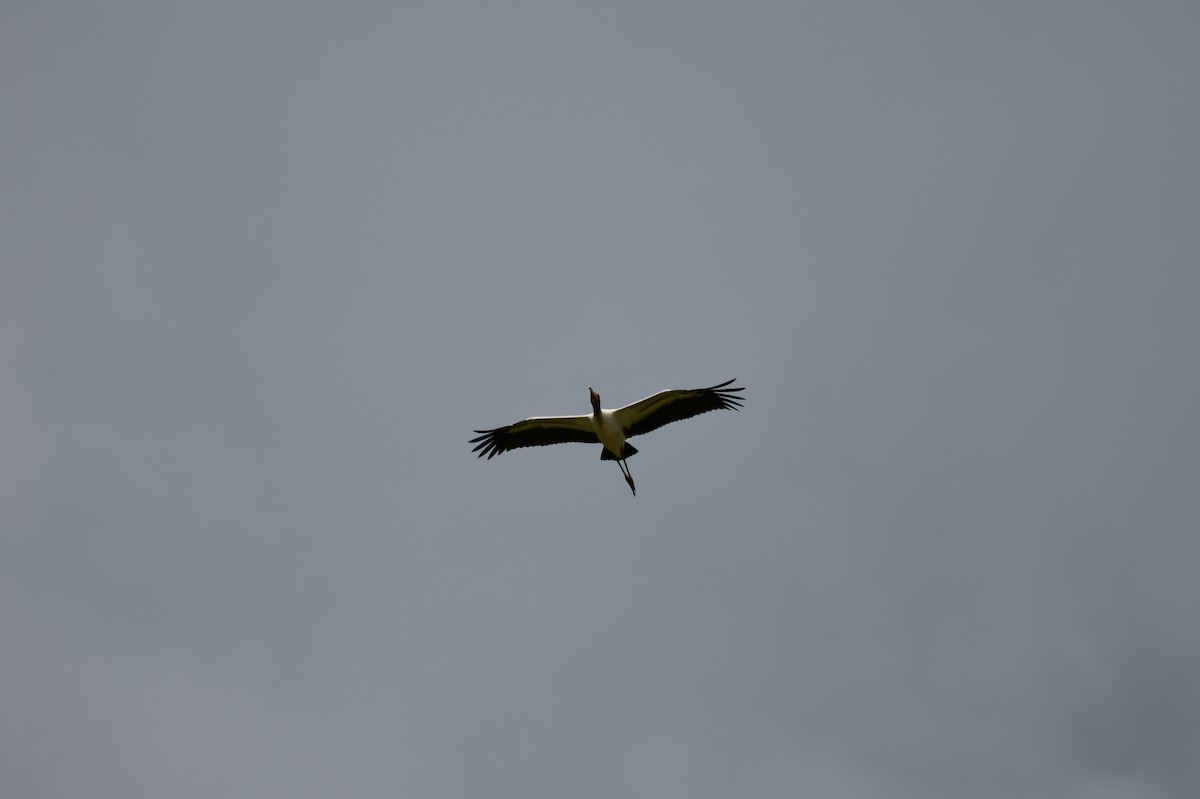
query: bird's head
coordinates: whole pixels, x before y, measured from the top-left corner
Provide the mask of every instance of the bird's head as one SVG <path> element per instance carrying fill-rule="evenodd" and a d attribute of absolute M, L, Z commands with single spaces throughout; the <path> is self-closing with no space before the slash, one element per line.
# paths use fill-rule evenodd
<path fill-rule="evenodd" d="M 595 392 L 591 386 L 588 387 L 590 396 L 590 400 L 594 413 L 599 414 L 600 412 L 600 396 Z"/>

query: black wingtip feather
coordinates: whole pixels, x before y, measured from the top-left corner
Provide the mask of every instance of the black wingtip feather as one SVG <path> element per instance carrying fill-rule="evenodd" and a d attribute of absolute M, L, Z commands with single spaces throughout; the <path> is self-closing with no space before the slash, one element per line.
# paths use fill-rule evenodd
<path fill-rule="evenodd" d="M 741 387 L 725 388 L 735 382 L 737 377 L 720 384 L 701 390 L 711 392 L 721 401 L 721 409 L 726 409 L 738 411 L 742 409 L 744 400 L 741 396 L 735 396 L 731 393 L 745 391 L 745 387 Z"/>

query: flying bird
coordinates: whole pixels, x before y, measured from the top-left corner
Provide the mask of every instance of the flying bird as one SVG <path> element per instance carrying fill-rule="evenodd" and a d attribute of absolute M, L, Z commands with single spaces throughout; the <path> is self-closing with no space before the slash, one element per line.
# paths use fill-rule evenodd
<path fill-rule="evenodd" d="M 587 415 L 532 417 L 507 426 L 486 430 L 474 430 L 481 435 L 468 442 L 476 445 L 472 451 L 490 459 L 500 453 L 519 448 L 573 442 L 602 443 L 601 460 L 615 460 L 635 497 L 636 488 L 626 460 L 639 451 L 626 441 L 630 437 L 644 434 L 670 423 L 719 409 L 741 410 L 743 398 L 733 392 L 743 392 L 744 387 L 727 388 L 735 379 L 708 388 L 664 390 L 632 404 L 616 409 L 601 409 L 600 396 L 589 386 L 592 413 Z"/>

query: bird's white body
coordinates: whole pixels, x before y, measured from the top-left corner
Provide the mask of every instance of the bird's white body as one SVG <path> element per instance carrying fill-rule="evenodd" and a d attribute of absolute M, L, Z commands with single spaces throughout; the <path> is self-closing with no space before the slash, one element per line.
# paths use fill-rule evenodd
<path fill-rule="evenodd" d="M 598 416 L 594 414 L 588 417 L 601 444 L 613 455 L 619 459 L 622 454 L 626 440 L 626 436 L 622 425 L 617 418 L 615 410 L 601 409 Z"/>

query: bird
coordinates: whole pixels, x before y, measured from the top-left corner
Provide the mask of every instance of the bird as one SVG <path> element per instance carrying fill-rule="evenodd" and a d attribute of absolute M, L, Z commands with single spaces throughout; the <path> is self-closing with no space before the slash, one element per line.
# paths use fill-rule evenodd
<path fill-rule="evenodd" d="M 602 443 L 601 460 L 615 460 L 635 497 L 636 487 L 626 460 L 639 451 L 626 441 L 630 437 L 642 435 L 665 425 L 711 411 L 724 409 L 740 410 L 744 400 L 737 392 L 744 391 L 744 387 L 729 387 L 737 378 L 707 388 L 663 390 L 632 404 L 616 409 L 602 409 L 600 395 L 588 385 L 592 413 L 588 415 L 531 417 L 507 426 L 473 431 L 480 436 L 469 440 L 477 457 L 490 459 L 498 454 L 519 448 L 573 442 Z"/>

